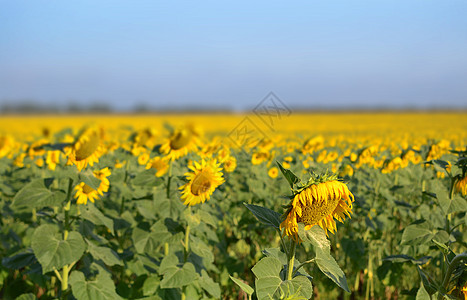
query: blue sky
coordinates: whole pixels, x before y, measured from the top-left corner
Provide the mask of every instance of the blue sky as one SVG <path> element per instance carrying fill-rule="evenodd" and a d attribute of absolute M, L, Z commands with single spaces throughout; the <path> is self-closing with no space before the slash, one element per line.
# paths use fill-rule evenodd
<path fill-rule="evenodd" d="M 319 107 L 323 108 L 376 107 L 467 107 L 467 1 L 397 1 L 384 1 L 189 1 L 30 1 L 14 0 L 1 2 L 0 18 L 0 104 L 31 100 L 44 104 L 64 106 L 71 102 L 81 104 L 105 103 L 118 110 L 130 109 L 142 104 L 152 107 L 184 108 L 189 107 L 247 109 L 255 106 L 268 92 L 273 91 L 290 107 Z"/>

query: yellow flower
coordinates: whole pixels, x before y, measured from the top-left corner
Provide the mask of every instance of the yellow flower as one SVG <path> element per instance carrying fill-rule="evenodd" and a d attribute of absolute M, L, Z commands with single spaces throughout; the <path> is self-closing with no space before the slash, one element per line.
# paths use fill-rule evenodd
<path fill-rule="evenodd" d="M 269 177 L 274 178 L 276 178 L 277 177 L 279 172 L 277 167 L 271 167 L 273 168 L 269 169 L 268 173 Z"/>
<path fill-rule="evenodd" d="M 206 161 L 203 159 L 200 163 L 196 162 L 189 165 L 189 169 L 193 171 L 185 173 L 186 178 L 189 182 L 179 188 L 182 192 L 181 198 L 184 202 L 184 205 L 192 206 L 210 199 L 210 197 L 216 188 L 224 182 L 221 171 L 220 164 L 215 160 Z"/>
<path fill-rule="evenodd" d="M 237 165 L 237 161 L 235 157 L 233 156 L 229 156 L 225 159 L 224 164 L 224 171 L 228 173 L 230 173 L 234 171 L 236 169 Z"/>
<path fill-rule="evenodd" d="M 82 132 L 72 146 L 68 157 L 69 163 L 76 165 L 79 171 L 80 171 L 87 167 L 87 165 L 93 166 L 94 163 L 98 162 L 99 157 L 102 155 L 103 151 L 101 144 L 101 135 L 97 128 L 88 128 Z"/>
<path fill-rule="evenodd" d="M 7 155 L 10 151 L 13 145 L 13 140 L 11 137 L 7 136 L 0 136 L 0 158 Z"/>
<path fill-rule="evenodd" d="M 175 131 L 169 139 L 163 144 L 162 144 L 160 149 L 162 153 L 163 153 L 171 160 L 175 160 L 188 154 L 187 152 L 196 151 L 199 143 L 197 136 L 188 128 L 184 128 Z"/>
<path fill-rule="evenodd" d="M 150 157 L 148 153 L 146 152 L 142 153 L 142 154 L 138 156 L 138 164 L 142 165 L 146 165 L 148 162 Z"/>
<path fill-rule="evenodd" d="M 467 174 L 465 177 L 456 181 L 454 188 L 456 192 L 461 192 L 462 195 L 465 196 L 467 195 Z"/>
<path fill-rule="evenodd" d="M 77 204 L 82 204 L 86 205 L 88 200 L 94 203 L 95 200 L 99 198 L 99 196 L 103 196 L 103 193 L 108 191 L 110 183 L 107 177 L 111 175 L 111 171 L 107 168 L 97 171 L 92 172 L 96 178 L 100 179 L 100 184 L 97 190 L 91 187 L 83 182 L 79 183 L 75 188 L 75 196 L 73 197 L 77 199 Z"/>
<path fill-rule="evenodd" d="M 14 161 L 14 165 L 20 168 L 23 168 L 24 166 L 24 158 L 26 157 L 26 153 L 22 153 L 20 154 L 16 157 Z"/>
<path fill-rule="evenodd" d="M 43 158 L 40 158 L 36 160 L 35 163 L 38 167 L 42 167 L 44 165 L 44 161 Z"/>
<path fill-rule="evenodd" d="M 60 161 L 60 151 L 56 150 L 52 151 L 49 151 L 47 152 L 46 163 L 49 170 L 55 170 L 56 166 Z"/>
<path fill-rule="evenodd" d="M 252 157 L 251 161 L 253 165 L 258 165 L 267 160 L 269 157 L 268 153 L 264 152 L 257 152 L 252 155 Z"/>
<path fill-rule="evenodd" d="M 464 295 L 464 300 L 467 300 L 467 281 L 462 288 L 461 290 Z"/>
<path fill-rule="evenodd" d="M 146 169 L 156 169 L 156 171 L 155 176 L 160 177 L 162 176 L 168 171 L 169 165 L 167 161 L 167 159 L 162 158 L 158 156 L 156 157 L 155 157 L 150 160 L 149 161 L 146 166 Z"/>
<path fill-rule="evenodd" d="M 334 179 L 335 177 L 324 177 L 312 179 L 305 187 L 295 193 L 291 201 L 285 214 L 285 218 L 279 227 L 284 230 L 283 234 L 289 236 L 298 242 L 298 223 L 305 223 L 305 230 L 309 230 L 313 226 L 318 225 L 325 230 L 327 235 L 329 230 L 333 234 L 336 230 L 336 220 L 343 222 L 347 214 L 349 218 L 352 211 L 352 204 L 354 197 L 345 184 Z"/>

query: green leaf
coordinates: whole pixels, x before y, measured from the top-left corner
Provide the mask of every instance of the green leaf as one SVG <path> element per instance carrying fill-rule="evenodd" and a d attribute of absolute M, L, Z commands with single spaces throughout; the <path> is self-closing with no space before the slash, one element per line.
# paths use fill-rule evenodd
<path fill-rule="evenodd" d="M 113 220 L 107 217 L 97 208 L 95 206 L 93 203 L 88 202 L 88 204 L 84 206 L 80 206 L 81 212 L 81 216 L 85 219 L 91 222 L 96 225 L 103 225 L 107 227 L 114 236 L 114 224 Z"/>
<path fill-rule="evenodd" d="M 214 261 L 214 255 L 210 247 L 206 244 L 200 239 L 192 235 L 190 238 L 191 241 L 190 246 L 191 251 L 197 255 L 201 257 L 206 261 L 210 263 Z"/>
<path fill-rule="evenodd" d="M 283 175 L 286 179 L 292 189 L 293 189 L 294 185 L 300 182 L 300 180 L 293 172 L 288 169 L 286 169 L 277 161 L 276 161 Z"/>
<path fill-rule="evenodd" d="M 406 227 L 403 233 L 401 241 L 401 245 L 419 245 L 424 244 L 430 241 L 434 236 L 433 232 L 427 228 L 426 223 L 425 225 L 426 222 L 423 223 L 413 224 Z"/>
<path fill-rule="evenodd" d="M 219 284 L 213 281 L 213 279 L 209 277 L 208 273 L 203 269 L 201 272 L 201 276 L 199 280 L 199 283 L 202 288 L 206 291 L 213 297 L 216 299 L 220 299 L 221 297 L 221 292 Z"/>
<path fill-rule="evenodd" d="M 69 232 L 67 240 L 63 240 L 56 226 L 48 224 L 46 225 L 42 225 L 34 231 L 31 242 L 34 253 L 42 268 L 44 274 L 54 269 L 52 268 L 60 269 L 65 265 L 73 263 L 81 258 L 85 250 L 86 246 L 80 233 L 73 231 Z"/>
<path fill-rule="evenodd" d="M 273 297 L 276 292 L 276 291 L 281 284 L 282 282 L 281 278 L 278 276 L 271 276 L 267 277 L 264 277 L 260 278 L 255 281 L 256 291 L 257 296 L 259 300 L 266 299 L 274 299 Z"/>
<path fill-rule="evenodd" d="M 189 284 L 197 280 L 199 275 L 196 273 L 195 268 L 193 264 L 188 262 L 184 264 L 182 268 L 173 265 L 169 267 L 164 267 L 163 278 L 160 284 L 161 288 L 180 288 Z M 162 270 L 162 263 L 161 268 Z"/>
<path fill-rule="evenodd" d="M 70 276 L 69 280 L 73 295 L 77 300 L 116 300 L 123 299 L 115 291 L 115 287 L 110 275 L 106 273 L 101 271 L 96 277 L 95 281 L 86 281 L 83 273 L 79 271 L 73 271 Z"/>
<path fill-rule="evenodd" d="M 334 258 L 328 252 L 323 250 L 319 248 L 315 248 L 316 256 L 315 261 L 321 271 L 329 278 L 333 281 L 340 287 L 346 291 L 350 292 L 345 275 L 338 265 Z"/>
<path fill-rule="evenodd" d="M 422 284 L 419 289 L 416 295 L 416 300 L 431 300 L 431 298 L 427 291 L 425 289 L 423 285 L 424 284 Z"/>
<path fill-rule="evenodd" d="M 137 227 L 133 228 L 132 237 L 133 243 L 138 253 L 150 253 L 154 251 L 159 247 L 171 237 L 171 233 L 167 231 L 167 227 L 160 221 L 153 225 L 150 232 L 141 229 Z"/>
<path fill-rule="evenodd" d="M 123 266 L 123 263 L 122 263 L 120 258 L 116 252 L 111 249 L 107 247 L 102 247 L 94 245 L 92 242 L 86 239 L 86 241 L 88 245 L 88 250 L 95 259 L 99 259 L 103 261 L 105 264 L 110 266 L 119 265 Z"/>
<path fill-rule="evenodd" d="M 291 298 L 297 298 L 310 299 L 313 293 L 313 289 L 312 284 L 308 278 L 304 276 L 296 276 L 291 281 L 287 280 L 282 282 L 280 288 L 282 291 L 282 293 Z"/>
<path fill-rule="evenodd" d="M 26 293 L 28 294 L 23 294 L 16 298 L 16 300 L 34 300 L 38 298 L 33 294 L 31 293 Z"/>
<path fill-rule="evenodd" d="M 243 291 L 249 295 L 252 295 L 254 291 L 254 289 L 247 284 L 241 280 L 236 278 L 229 275 L 230 279 L 236 283 Z"/>
<path fill-rule="evenodd" d="M 25 207 L 36 208 L 59 206 L 65 201 L 66 195 L 62 190 L 54 191 L 49 190 L 49 187 L 53 181 L 53 178 L 48 178 L 46 179 L 38 179 L 31 182 L 26 185 L 20 190 L 18 192 L 13 199 L 12 206 L 15 207 Z"/>
<path fill-rule="evenodd" d="M 33 249 L 27 248 L 29 249 L 23 249 L 8 257 L 6 257 L 2 259 L 2 263 L 6 268 L 15 269 L 20 269 L 32 264 L 37 261 L 36 260 L 36 259 L 32 250 Z"/>
<path fill-rule="evenodd" d="M 252 269 L 252 271 L 256 277 L 256 278 L 260 278 L 274 276 L 279 276 L 280 272 L 283 268 L 283 264 L 277 259 L 273 257 L 265 257 L 260 260 Z"/>
<path fill-rule="evenodd" d="M 155 176 L 155 170 L 153 169 L 149 169 L 139 173 L 133 178 L 132 183 L 133 185 L 140 186 L 150 186 L 152 187 L 161 185 L 164 181 L 163 179 Z"/>
<path fill-rule="evenodd" d="M 416 259 L 410 256 L 406 255 L 392 255 L 394 256 L 389 256 L 384 258 L 383 260 L 386 261 L 390 261 L 394 263 L 398 263 L 411 262 L 416 265 L 422 265 L 427 263 L 432 257 L 428 256 L 425 256 L 418 259 Z"/>
<path fill-rule="evenodd" d="M 144 281 L 143 288 L 143 295 L 145 296 L 149 296 L 154 295 L 158 288 L 160 283 L 160 279 L 158 275 L 151 275 Z"/>
<path fill-rule="evenodd" d="M 244 203 L 244 204 L 255 216 L 260 222 L 267 226 L 271 226 L 279 230 L 281 222 L 281 214 L 267 208 L 261 206 Z"/>
<path fill-rule="evenodd" d="M 87 171 L 80 173 L 79 174 L 79 181 L 83 182 L 87 185 L 95 190 L 97 190 L 99 187 L 101 183 L 101 180 L 94 175 L 92 171 L 88 170 Z"/>
<path fill-rule="evenodd" d="M 313 245 L 315 249 L 319 249 L 322 251 L 326 253 L 330 253 L 330 241 L 328 240 L 325 232 L 322 228 L 318 226 L 314 226 L 308 230 L 304 230 L 305 226 L 303 223 L 299 223 L 298 226 L 298 233 L 301 240 L 302 238 L 303 242 L 306 242 L 310 243 Z"/>

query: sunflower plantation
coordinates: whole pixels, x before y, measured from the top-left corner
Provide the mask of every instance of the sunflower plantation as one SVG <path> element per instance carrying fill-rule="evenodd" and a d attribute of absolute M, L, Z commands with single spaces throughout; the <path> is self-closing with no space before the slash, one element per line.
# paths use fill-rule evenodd
<path fill-rule="evenodd" d="M 181 114 L 177 115 L 61 116 L 38 117 L 4 116 L 0 121 L 0 299 L 7 299 L 289 299 L 467 299 L 467 115 L 463 113 L 338 113 L 334 114 L 295 114 L 267 119 L 257 115 Z"/>

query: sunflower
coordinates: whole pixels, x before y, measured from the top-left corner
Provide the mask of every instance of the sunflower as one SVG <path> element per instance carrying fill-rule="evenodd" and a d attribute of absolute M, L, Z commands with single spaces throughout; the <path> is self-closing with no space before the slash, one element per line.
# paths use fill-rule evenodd
<path fill-rule="evenodd" d="M 199 143 L 197 135 L 188 128 L 184 128 L 175 131 L 169 139 L 163 144 L 162 144 L 160 149 L 162 153 L 163 153 L 171 160 L 175 160 L 179 158 L 188 154 L 188 152 L 195 151 Z"/>
<path fill-rule="evenodd" d="M 12 138 L 8 136 L 0 136 L 0 158 L 7 155 L 9 153 L 13 146 L 14 142 Z"/>
<path fill-rule="evenodd" d="M 91 166 L 98 161 L 103 152 L 103 148 L 101 145 L 101 133 L 95 128 L 88 128 L 81 133 L 76 140 L 72 146 L 68 154 L 68 164 L 75 164 L 80 171 L 87 167 L 88 163 Z"/>
<path fill-rule="evenodd" d="M 224 161 L 224 171 L 228 173 L 230 173 L 234 171 L 236 169 L 237 165 L 237 161 L 235 157 L 229 155 Z"/>
<path fill-rule="evenodd" d="M 456 181 L 454 187 L 454 188 L 456 192 L 460 192 L 463 196 L 466 196 L 467 194 L 467 176 L 464 176 L 464 178 L 462 178 Z"/>
<path fill-rule="evenodd" d="M 461 290 L 464 296 L 464 300 L 467 300 L 467 281 L 462 288 Z"/>
<path fill-rule="evenodd" d="M 96 190 L 91 187 L 83 182 L 79 183 L 75 188 L 76 192 L 74 198 L 78 199 L 77 200 L 77 204 L 82 204 L 86 205 L 88 200 L 94 203 L 95 200 L 99 198 L 99 196 L 103 196 L 103 193 L 108 191 L 110 183 L 107 177 L 111 175 L 109 168 L 104 168 L 104 169 L 93 172 L 94 176 L 101 181 L 99 186 Z"/>
<path fill-rule="evenodd" d="M 326 176 L 312 178 L 305 186 L 294 192 L 294 195 L 284 215 L 284 219 L 280 226 L 285 231 L 282 233 L 298 241 L 298 223 L 305 223 L 305 230 L 308 230 L 315 225 L 319 225 L 328 235 L 328 231 L 332 233 L 336 231 L 336 220 L 343 222 L 346 214 L 349 218 L 352 211 L 352 204 L 354 197 L 345 184 L 337 180 L 335 176 Z"/>
<path fill-rule="evenodd" d="M 274 179 L 275 178 L 278 176 L 278 172 L 279 172 L 277 167 L 271 167 L 273 168 L 269 169 L 268 173 L 269 177 Z"/>
<path fill-rule="evenodd" d="M 49 170 L 55 170 L 56 166 L 56 165 L 60 163 L 60 156 L 61 152 L 57 150 L 52 150 L 54 151 L 49 151 L 47 152 L 46 163 Z"/>
<path fill-rule="evenodd" d="M 222 175 L 220 164 L 215 160 L 206 161 L 203 159 L 200 163 L 196 162 L 189 165 L 189 169 L 193 171 L 185 173 L 186 178 L 189 182 L 179 188 L 182 192 L 181 200 L 184 200 L 184 205 L 192 206 L 199 203 L 203 203 L 208 200 L 216 188 L 224 182 Z"/>
<path fill-rule="evenodd" d="M 149 161 L 146 165 L 146 169 L 156 169 L 156 171 L 155 176 L 159 177 L 163 176 L 167 172 L 169 168 L 169 163 L 168 165 L 167 159 L 162 158 L 158 156 L 149 160 Z"/>

